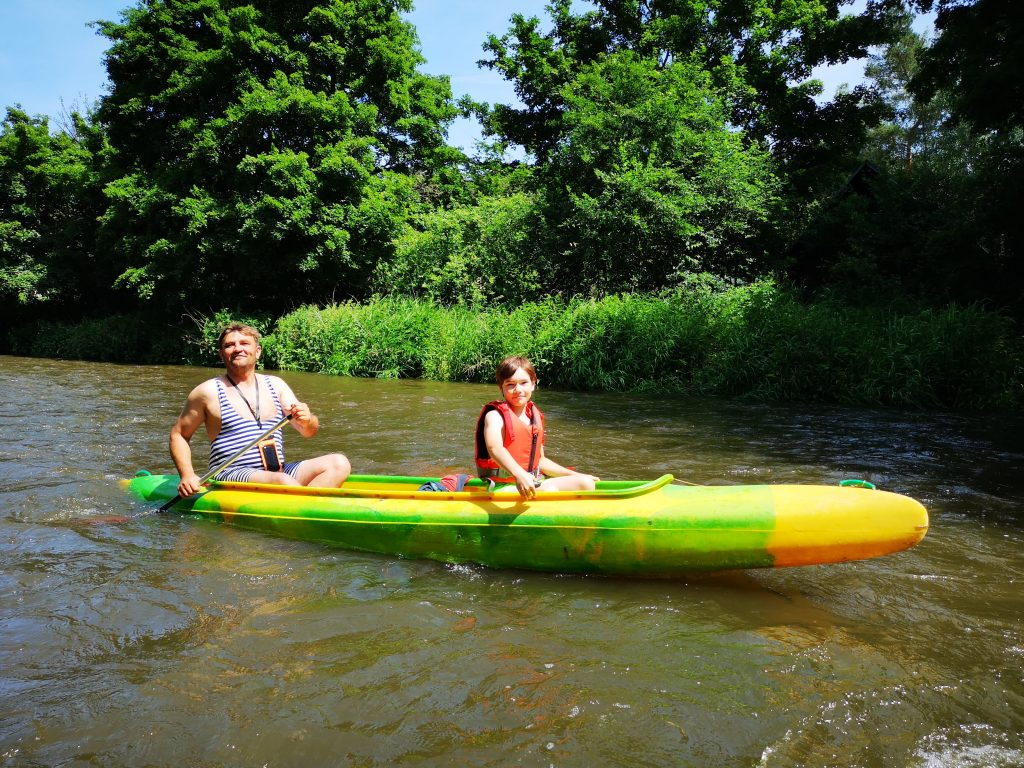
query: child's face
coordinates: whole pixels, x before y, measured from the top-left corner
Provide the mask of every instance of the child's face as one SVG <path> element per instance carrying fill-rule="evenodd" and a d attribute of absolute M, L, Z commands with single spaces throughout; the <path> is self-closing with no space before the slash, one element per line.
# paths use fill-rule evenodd
<path fill-rule="evenodd" d="M 524 406 L 530 399 L 535 388 L 535 384 L 528 373 L 524 369 L 518 368 L 513 375 L 502 382 L 501 389 L 503 396 L 510 406 Z"/>

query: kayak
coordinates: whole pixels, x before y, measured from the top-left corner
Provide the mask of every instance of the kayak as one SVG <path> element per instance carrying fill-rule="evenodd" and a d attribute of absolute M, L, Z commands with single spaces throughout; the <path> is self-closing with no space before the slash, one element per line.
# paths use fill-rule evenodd
<path fill-rule="evenodd" d="M 522 499 L 514 488 L 489 492 L 487 483 L 473 478 L 460 492 L 419 490 L 421 485 L 438 479 L 353 474 L 340 488 L 314 488 L 247 483 L 211 482 L 200 494 L 176 501 L 171 510 L 302 540 L 407 558 L 425 558 L 449 563 L 564 573 L 588 573 L 627 576 L 673 577 L 699 571 L 797 566 L 843 562 L 888 555 L 915 546 L 928 531 L 928 513 L 920 503 L 906 496 L 855 485 L 774 485 L 718 486 L 676 485 L 669 474 L 650 481 L 599 481 L 594 492 L 538 492 L 533 500 Z M 141 472 L 134 479 L 122 481 L 130 494 L 145 502 L 164 502 L 176 497 L 179 477 Z"/>

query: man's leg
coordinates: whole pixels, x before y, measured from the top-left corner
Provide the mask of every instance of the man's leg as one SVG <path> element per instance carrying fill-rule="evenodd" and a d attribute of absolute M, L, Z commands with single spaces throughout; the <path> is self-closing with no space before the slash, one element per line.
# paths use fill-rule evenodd
<path fill-rule="evenodd" d="M 339 487 L 352 471 L 349 461 L 343 454 L 334 453 L 301 462 L 295 472 L 294 478 L 300 484 L 305 486 L 328 487 Z"/>
<path fill-rule="evenodd" d="M 251 473 L 245 482 L 278 484 L 287 485 L 300 485 L 297 479 L 285 472 L 275 472 L 264 470 L 256 470 Z"/>

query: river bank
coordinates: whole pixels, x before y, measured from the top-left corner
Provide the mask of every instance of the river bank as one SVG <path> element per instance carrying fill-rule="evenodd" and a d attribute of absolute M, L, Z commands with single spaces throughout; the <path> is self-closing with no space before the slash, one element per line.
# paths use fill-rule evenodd
<path fill-rule="evenodd" d="M 890 406 L 937 410 L 1020 411 L 1024 406 L 1024 340 L 1008 318 L 978 306 L 934 308 L 853 306 L 832 299 L 809 304 L 770 281 L 725 288 L 700 284 L 670 294 L 612 296 L 597 300 L 548 301 L 511 308 L 442 307 L 426 301 L 386 298 L 365 304 L 347 303 L 323 307 L 303 306 L 280 318 L 241 317 L 264 332 L 264 362 L 269 368 L 374 378 L 419 378 L 437 381 L 488 382 L 497 362 L 508 353 L 526 354 L 536 361 L 543 383 L 577 391 L 658 393 L 743 398 L 768 402 L 809 402 L 867 406 Z M 73 324 L 41 323 L 7 334 L 5 352 L 30 356 L 120 362 L 214 364 L 216 331 L 232 316 L 223 310 L 176 325 L 132 317 L 115 317 Z"/>

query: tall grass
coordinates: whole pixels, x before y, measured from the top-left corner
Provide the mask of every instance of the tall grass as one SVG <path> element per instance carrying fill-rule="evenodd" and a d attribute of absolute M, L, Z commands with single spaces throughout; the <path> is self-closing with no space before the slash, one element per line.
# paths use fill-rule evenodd
<path fill-rule="evenodd" d="M 361 376 L 430 378 L 435 380 L 489 382 L 497 364 L 506 354 L 526 354 L 534 360 L 546 383 L 577 390 L 667 392 L 756 398 L 953 409 L 1017 409 L 1024 406 L 1024 343 L 1011 322 L 996 313 L 974 306 L 897 313 L 887 309 L 851 307 L 832 300 L 810 305 L 768 280 L 749 285 L 724 289 L 701 283 L 671 294 L 611 296 L 600 300 L 546 301 L 508 309 L 471 310 L 408 299 L 383 299 L 368 305 L 352 304 L 302 308 L 281 319 L 267 341 L 271 360 L 281 368 Z"/>
<path fill-rule="evenodd" d="M 364 377 L 421 377 L 435 380 L 489 382 L 499 360 L 511 353 L 531 356 L 546 384 L 578 390 L 667 392 L 780 400 L 967 410 L 1024 408 L 1024 340 L 1009 319 L 976 305 L 911 311 L 849 306 L 833 299 L 805 304 L 791 291 L 766 280 L 737 288 L 699 282 L 665 295 L 621 295 L 598 300 L 544 301 L 507 309 L 446 308 L 423 300 L 387 298 L 364 304 L 351 303 L 298 309 L 277 320 L 250 321 L 265 332 L 263 358 L 268 367 Z M 65 327 L 50 324 L 22 338 L 16 353 L 129 362 L 214 361 L 213 346 L 218 326 L 229 318 L 225 312 L 196 322 L 201 332 L 164 333 L 155 345 L 152 330 L 126 317 Z M 177 359 L 167 359 L 171 342 L 178 347 Z"/>

